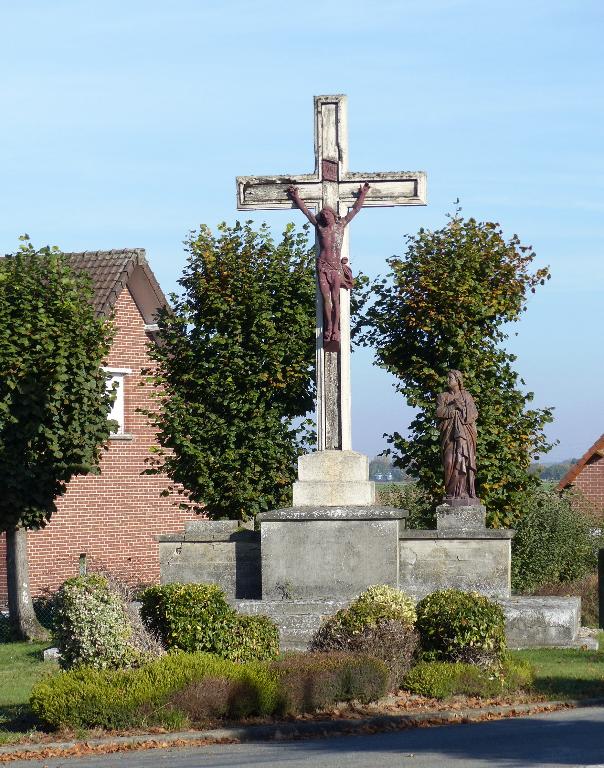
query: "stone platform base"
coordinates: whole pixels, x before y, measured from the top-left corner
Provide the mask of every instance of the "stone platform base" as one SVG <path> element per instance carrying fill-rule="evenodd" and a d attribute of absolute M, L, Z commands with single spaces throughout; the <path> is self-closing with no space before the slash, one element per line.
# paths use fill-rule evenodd
<path fill-rule="evenodd" d="M 383 584 L 397 587 L 399 583 L 399 535 L 408 514 L 403 510 L 389 507 L 354 505 L 322 506 L 292 507 L 261 514 L 262 599 L 270 601 L 326 601 L 352 599 L 370 585 Z"/>
<path fill-rule="evenodd" d="M 579 597 L 536 596 L 530 597 L 522 596 L 498 600 L 506 615 L 506 637 L 509 648 L 544 647 L 581 647 L 580 632 L 581 601 Z"/>
<path fill-rule="evenodd" d="M 568 597 L 514 597 L 497 600 L 506 615 L 506 637 L 509 648 L 552 647 L 576 648 L 581 647 L 594 647 L 594 640 L 580 630 L 580 598 Z M 240 600 L 233 603 L 237 610 L 249 615 L 267 615 L 279 626 L 282 650 L 306 650 L 309 641 L 323 620 L 347 605 L 351 601 L 249 600 Z"/>

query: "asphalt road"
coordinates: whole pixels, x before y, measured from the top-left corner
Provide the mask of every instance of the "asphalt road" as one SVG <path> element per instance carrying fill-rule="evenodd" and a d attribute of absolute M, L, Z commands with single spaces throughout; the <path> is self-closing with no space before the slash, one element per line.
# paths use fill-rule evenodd
<path fill-rule="evenodd" d="M 275 743 L 253 743 L 123 753 L 82 759 L 72 758 L 10 762 L 11 768 L 174 768 L 240 767 L 329 768 L 481 768 L 497 766 L 508 768 L 525 768 L 534 766 L 540 768 L 604 768 L 604 707 L 564 711 L 543 715 L 484 723 L 415 729 L 392 733 Z"/>

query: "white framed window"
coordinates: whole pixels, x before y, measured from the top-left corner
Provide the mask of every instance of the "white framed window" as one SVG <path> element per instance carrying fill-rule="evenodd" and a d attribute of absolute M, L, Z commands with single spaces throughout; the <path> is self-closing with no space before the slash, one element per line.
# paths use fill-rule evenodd
<path fill-rule="evenodd" d="M 131 368 L 123 368 L 103 367 L 103 371 L 106 373 L 107 381 L 107 389 L 110 390 L 116 385 L 116 396 L 110 413 L 108 418 L 116 421 L 118 425 L 117 431 L 111 434 L 113 436 L 126 436 L 125 421 L 124 394 L 124 385 L 125 377 L 133 372 Z"/>

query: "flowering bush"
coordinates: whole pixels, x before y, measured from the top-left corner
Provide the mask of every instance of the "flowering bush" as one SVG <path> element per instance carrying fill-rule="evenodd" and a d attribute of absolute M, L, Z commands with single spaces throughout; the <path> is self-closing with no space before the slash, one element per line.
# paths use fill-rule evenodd
<path fill-rule="evenodd" d="M 60 654 L 60 665 L 66 669 L 78 666 L 88 666 L 98 669 L 107 669 L 136 666 L 146 657 L 138 642 L 124 601 L 109 585 L 104 577 L 94 574 L 68 579 L 59 589 L 56 599 L 54 635 Z"/>

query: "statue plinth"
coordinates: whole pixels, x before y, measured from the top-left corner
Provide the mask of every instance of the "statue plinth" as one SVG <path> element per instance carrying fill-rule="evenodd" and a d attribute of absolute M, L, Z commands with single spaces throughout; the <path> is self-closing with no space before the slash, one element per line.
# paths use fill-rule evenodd
<path fill-rule="evenodd" d="M 486 526 L 486 507 L 480 503 L 479 499 L 460 498 L 455 500 L 460 503 L 450 504 L 448 500 L 436 508 L 437 526 L 437 531 L 458 531 L 462 532 L 469 531 L 483 531 Z"/>

